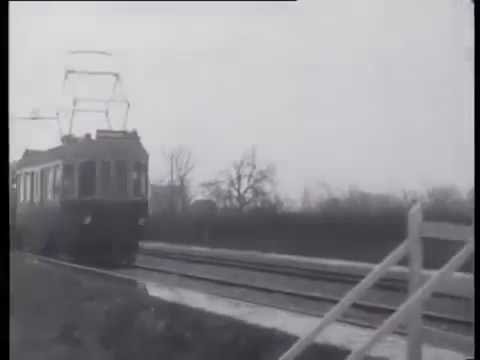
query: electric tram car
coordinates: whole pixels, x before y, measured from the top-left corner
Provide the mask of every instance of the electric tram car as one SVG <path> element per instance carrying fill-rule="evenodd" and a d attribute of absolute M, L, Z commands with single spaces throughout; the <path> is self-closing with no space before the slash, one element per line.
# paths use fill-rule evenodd
<path fill-rule="evenodd" d="M 148 155 L 136 132 L 104 130 L 97 130 L 95 140 L 88 134 L 82 138 L 67 136 L 62 139 L 62 145 L 45 151 L 26 150 L 16 167 L 14 175 L 15 208 L 13 216 L 15 224 L 15 247 L 26 251 L 54 256 L 66 256 L 77 261 L 105 261 L 116 264 L 130 263 L 134 260 L 148 214 Z"/>

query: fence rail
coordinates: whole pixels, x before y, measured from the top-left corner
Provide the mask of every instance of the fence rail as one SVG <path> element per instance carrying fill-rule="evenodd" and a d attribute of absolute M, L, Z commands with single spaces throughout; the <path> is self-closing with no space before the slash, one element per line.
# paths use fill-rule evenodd
<path fill-rule="evenodd" d="M 388 319 L 382 325 L 374 334 L 367 343 L 350 355 L 346 360 L 362 360 L 367 353 L 380 339 L 393 331 L 400 323 L 404 318 L 409 316 L 414 308 L 431 294 L 437 285 L 450 273 L 463 264 L 464 261 L 473 253 L 474 249 L 473 243 L 469 243 L 458 253 L 433 277 L 419 289 Z M 408 347 L 410 355 L 407 360 L 413 360 L 413 355 L 421 359 L 421 343 L 422 335 L 416 338 L 413 343 L 409 342 Z M 418 330 L 414 329 L 417 336 L 422 333 L 422 327 Z M 421 320 L 419 324 L 421 327 Z M 411 350 L 413 347 L 415 351 Z"/>
<path fill-rule="evenodd" d="M 324 328 L 336 320 L 370 287 L 387 272 L 389 268 L 398 262 L 407 254 L 409 261 L 409 298 L 375 331 L 373 335 L 362 347 L 351 353 L 347 360 L 362 360 L 379 340 L 393 331 L 402 321 L 407 320 L 408 335 L 407 344 L 407 360 L 422 360 L 422 341 L 425 331 L 422 322 L 422 316 L 423 301 L 426 299 L 460 267 L 465 263 L 474 252 L 474 227 L 433 222 L 424 222 L 420 203 L 416 203 L 408 212 L 407 239 L 370 272 L 364 279 L 345 295 L 346 296 L 322 318 L 316 327 L 305 336 L 297 341 L 279 360 L 293 360 L 311 344 Z M 461 241 L 466 242 L 465 246 L 455 255 L 438 271 L 426 281 L 423 280 L 423 246 L 422 241 L 423 237 L 433 238 L 442 240 Z M 438 332 L 438 335 L 445 335 Z"/>
<path fill-rule="evenodd" d="M 472 226 L 467 226 L 454 224 L 435 222 L 423 222 L 421 229 L 421 237 L 427 238 L 431 238 L 443 240 L 456 241 L 468 241 L 472 236 Z"/>

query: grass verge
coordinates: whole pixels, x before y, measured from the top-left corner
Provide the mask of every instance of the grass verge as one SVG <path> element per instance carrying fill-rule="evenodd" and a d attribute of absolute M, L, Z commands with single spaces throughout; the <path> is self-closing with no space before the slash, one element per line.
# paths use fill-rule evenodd
<path fill-rule="evenodd" d="M 151 297 L 143 290 L 130 284 L 111 281 L 95 276 L 44 263 L 33 263 L 21 255 L 12 255 L 10 271 L 10 359 L 70 359 L 102 359 L 122 360 L 141 359 L 145 360 L 174 359 L 184 360 L 203 359 L 214 360 L 218 359 L 275 360 L 294 342 L 294 338 L 281 332 L 256 327 L 228 318 L 196 310 L 172 303 L 167 303 Z M 313 345 L 299 359 L 310 359 L 339 360 L 345 358 L 349 351 L 331 346 Z"/>

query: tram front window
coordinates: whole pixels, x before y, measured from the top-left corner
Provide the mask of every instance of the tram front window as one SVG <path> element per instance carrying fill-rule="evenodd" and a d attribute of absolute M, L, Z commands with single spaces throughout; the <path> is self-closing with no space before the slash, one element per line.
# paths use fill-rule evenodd
<path fill-rule="evenodd" d="M 64 196 L 69 197 L 73 196 L 74 192 L 74 169 L 73 165 L 69 164 L 65 164 L 63 168 L 63 192 Z"/>
<path fill-rule="evenodd" d="M 79 198 L 91 197 L 95 195 L 96 181 L 96 165 L 94 161 L 86 161 L 81 163 L 79 167 Z"/>
<path fill-rule="evenodd" d="M 115 160 L 115 172 L 116 192 L 117 196 L 121 196 L 122 197 L 127 195 L 127 168 L 126 161 L 121 160 L 117 160 L 116 162 Z"/>
<path fill-rule="evenodd" d="M 110 167 L 111 169 L 110 162 L 108 161 L 102 161 L 101 163 L 101 167 L 100 171 L 101 175 L 101 191 L 104 196 L 106 196 L 110 195 L 111 187 L 111 172 Z"/>
<path fill-rule="evenodd" d="M 143 163 L 137 162 L 136 162 L 134 166 L 133 175 L 133 184 L 134 196 L 137 197 L 144 197 L 146 194 L 146 168 Z"/>

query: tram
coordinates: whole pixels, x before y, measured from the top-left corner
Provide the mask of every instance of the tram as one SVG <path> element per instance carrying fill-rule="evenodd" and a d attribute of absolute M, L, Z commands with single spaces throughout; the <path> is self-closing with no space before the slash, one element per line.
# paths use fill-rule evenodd
<path fill-rule="evenodd" d="M 48 117 L 37 115 L 15 118 L 25 120 L 56 120 L 59 126 L 61 145 L 45 150 L 26 150 L 21 159 L 16 161 L 11 189 L 14 198 L 10 216 L 13 247 L 27 251 L 49 255 L 66 255 L 78 261 L 106 261 L 114 263 L 130 263 L 134 260 L 148 214 L 148 155 L 136 131 L 127 131 L 127 124 L 130 101 L 120 94 L 122 79 L 120 72 L 86 67 L 78 68 L 67 66 L 64 73 L 63 90 L 70 79 L 85 80 L 93 78 L 113 81 L 111 92 L 100 97 L 92 97 L 93 89 L 85 96 L 77 93 L 67 94 L 72 100 L 68 134 L 64 135 L 60 123 L 60 114 Z M 74 119 L 77 113 L 88 113 L 97 112 L 105 115 L 107 129 L 97 129 L 94 138 L 89 134 L 78 136 L 73 135 Z M 114 103 L 125 107 L 122 130 L 112 130 L 110 108 Z M 110 59 L 112 54 L 104 51 L 82 50 L 69 52 L 68 56 Z M 96 104 L 96 108 L 81 106 L 85 104 Z"/>
<path fill-rule="evenodd" d="M 78 261 L 96 260 L 117 263 L 131 263 L 135 257 L 148 213 L 148 155 L 136 132 L 105 130 L 98 130 L 94 139 L 88 134 L 82 138 L 66 136 L 60 146 L 44 151 L 26 150 L 16 166 L 13 185 L 16 195 L 14 214 L 16 235 L 15 247 L 27 251 L 49 255 L 66 255 Z"/>

